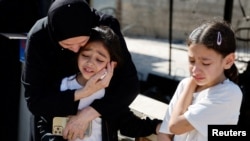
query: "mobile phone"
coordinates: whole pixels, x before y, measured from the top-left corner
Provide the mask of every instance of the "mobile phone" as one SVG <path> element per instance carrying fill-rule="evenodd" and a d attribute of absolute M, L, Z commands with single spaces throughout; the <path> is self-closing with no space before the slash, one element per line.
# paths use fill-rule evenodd
<path fill-rule="evenodd" d="M 105 73 L 98 79 L 102 80 L 107 74 L 106 70 Z"/>
<path fill-rule="evenodd" d="M 62 136 L 63 130 L 65 127 L 69 119 L 68 117 L 54 117 L 53 120 L 52 134 L 55 135 Z M 90 122 L 88 127 L 84 135 L 86 136 L 90 136 L 91 135 L 92 127 L 92 122 Z"/>
<path fill-rule="evenodd" d="M 53 123 L 52 134 L 62 136 L 63 130 L 65 127 L 68 120 L 68 118 L 66 117 L 54 117 L 53 119 Z"/>

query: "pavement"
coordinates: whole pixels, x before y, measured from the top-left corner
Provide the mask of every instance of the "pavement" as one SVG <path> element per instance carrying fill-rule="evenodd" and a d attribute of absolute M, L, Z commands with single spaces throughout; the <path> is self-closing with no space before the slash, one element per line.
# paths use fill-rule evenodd
<path fill-rule="evenodd" d="M 170 47 L 168 40 L 153 39 L 139 38 L 125 37 L 125 40 L 127 44 L 129 50 L 138 72 L 139 79 L 142 80 L 146 80 L 149 73 L 155 74 L 164 77 L 172 78 L 176 79 L 180 79 L 189 75 L 188 70 L 188 60 L 186 50 L 186 46 L 183 44 L 171 44 L 171 50 Z M 170 50 L 171 52 L 171 57 L 170 54 Z"/>
<path fill-rule="evenodd" d="M 129 50 L 138 72 L 139 80 L 146 80 L 149 73 L 155 74 L 159 76 L 180 80 L 185 77 L 189 76 L 188 65 L 187 46 L 183 43 L 172 43 L 170 48 L 169 42 L 166 40 L 141 38 L 129 37 L 125 36 L 125 40 L 127 44 Z M 250 60 L 249 50 L 248 52 L 237 51 L 235 55 L 242 60 L 242 56 L 244 61 L 239 61 L 239 59 L 234 62 L 238 68 L 240 74 L 246 69 L 246 61 Z M 171 56 L 170 54 L 171 51 Z"/>

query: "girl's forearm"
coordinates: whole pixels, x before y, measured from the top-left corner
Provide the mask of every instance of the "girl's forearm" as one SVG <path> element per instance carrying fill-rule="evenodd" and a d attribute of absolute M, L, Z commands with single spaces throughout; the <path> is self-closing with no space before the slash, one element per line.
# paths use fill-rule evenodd
<path fill-rule="evenodd" d="M 171 132 L 177 133 L 177 134 L 185 132 L 193 128 L 186 119 L 185 120 L 184 114 L 187 110 L 192 101 L 192 96 L 196 88 L 196 85 L 194 81 L 193 81 L 191 77 L 189 81 L 187 84 L 184 88 L 183 92 L 182 93 L 177 101 L 172 113 L 169 124 L 169 129 L 170 127 Z"/>

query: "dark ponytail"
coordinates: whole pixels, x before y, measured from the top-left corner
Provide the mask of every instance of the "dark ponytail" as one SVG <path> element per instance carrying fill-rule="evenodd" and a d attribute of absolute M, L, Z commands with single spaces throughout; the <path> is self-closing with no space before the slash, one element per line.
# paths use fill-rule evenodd
<path fill-rule="evenodd" d="M 225 76 L 235 83 L 238 84 L 239 80 L 238 79 L 239 73 L 237 68 L 235 64 L 233 64 L 230 69 L 225 70 L 224 72 Z"/>

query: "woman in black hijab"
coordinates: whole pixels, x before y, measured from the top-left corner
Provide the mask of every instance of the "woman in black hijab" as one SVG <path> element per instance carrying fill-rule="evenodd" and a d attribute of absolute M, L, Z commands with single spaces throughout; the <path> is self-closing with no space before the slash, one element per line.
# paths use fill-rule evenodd
<path fill-rule="evenodd" d="M 28 34 L 25 55 L 25 63 L 22 76 L 22 83 L 25 88 L 25 96 L 29 110 L 32 114 L 32 131 L 33 141 L 42 137 L 36 136 L 38 132 L 43 133 L 42 129 L 39 131 L 36 125 L 40 120 L 47 123 L 52 126 L 52 118 L 56 116 L 61 116 L 76 115 L 86 120 L 86 122 L 98 115 L 105 119 L 107 128 L 103 130 L 103 141 L 108 140 L 117 140 L 117 130 L 122 117 L 130 104 L 135 98 L 139 92 L 139 82 L 137 76 L 137 72 L 126 45 L 124 38 L 120 31 L 120 26 L 117 20 L 113 17 L 99 12 L 90 8 L 87 2 L 83 0 L 56 0 L 51 6 L 47 16 L 37 21 Z M 110 27 L 119 37 L 122 49 L 124 62 L 123 66 L 115 70 L 110 70 L 105 78 L 100 81 L 97 80 L 102 74 L 100 73 L 93 77 L 88 87 L 83 89 L 60 92 L 60 82 L 65 76 L 69 76 L 78 72 L 75 56 L 79 49 L 86 44 L 90 35 L 90 29 L 100 25 L 105 25 Z M 78 112 L 77 108 L 79 103 L 79 98 L 86 96 L 102 88 L 106 88 L 105 96 L 102 99 L 96 100 L 88 107 Z M 77 120 L 71 122 L 71 128 L 72 132 L 77 131 L 84 134 L 84 130 L 77 130 Z M 133 131 L 128 131 L 132 133 Z"/>

